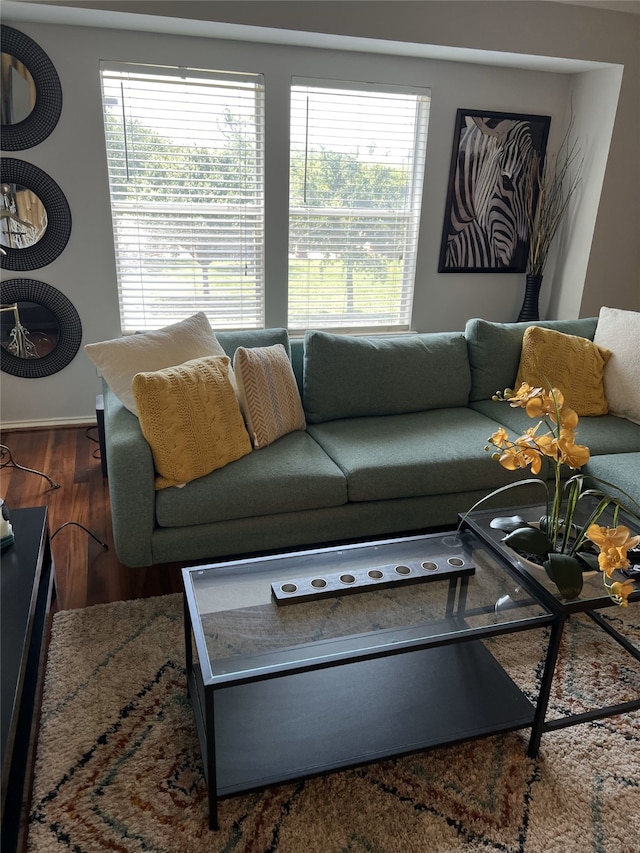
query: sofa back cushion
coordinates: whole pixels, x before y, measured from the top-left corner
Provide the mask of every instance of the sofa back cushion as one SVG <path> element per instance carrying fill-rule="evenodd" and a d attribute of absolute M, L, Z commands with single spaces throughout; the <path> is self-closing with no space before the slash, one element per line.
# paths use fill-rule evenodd
<path fill-rule="evenodd" d="M 304 351 L 304 337 L 290 338 L 290 356 L 293 370 L 301 397 L 303 392 Z"/>
<path fill-rule="evenodd" d="M 470 398 L 472 402 L 489 399 L 499 390 L 514 387 L 520 361 L 524 331 L 530 325 L 553 329 L 566 334 L 576 335 L 593 340 L 596 328 L 597 318 L 584 318 L 586 319 L 537 321 L 533 324 L 525 322 L 517 323 L 497 323 L 479 319 L 472 319 L 467 322 L 465 330 L 472 383 Z"/>
<path fill-rule="evenodd" d="M 249 329 L 234 331 L 216 331 L 216 338 L 232 362 L 237 348 L 241 346 L 245 348 L 267 347 L 277 344 L 282 344 L 288 356 L 290 355 L 290 348 L 288 332 L 286 328 L 268 328 L 266 329 Z"/>
<path fill-rule="evenodd" d="M 471 380 L 465 339 L 462 333 L 440 333 L 399 336 L 364 337 L 337 335 L 319 331 L 306 331 L 305 338 L 303 392 L 303 403 L 308 422 L 317 423 L 343 418 L 399 414 L 448 407 L 467 405 Z"/>

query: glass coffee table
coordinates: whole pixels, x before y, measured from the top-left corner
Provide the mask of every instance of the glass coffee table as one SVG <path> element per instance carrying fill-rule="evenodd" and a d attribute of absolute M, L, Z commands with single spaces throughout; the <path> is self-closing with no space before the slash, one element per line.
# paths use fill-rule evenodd
<path fill-rule="evenodd" d="M 183 569 L 187 676 L 208 786 L 210 828 L 217 828 L 217 798 L 450 743 L 533 726 L 537 710 L 481 641 L 492 636 L 545 628 L 554 622 L 554 612 L 530 593 L 509 564 L 495 557 L 471 531 L 410 537 L 279 555 Z M 496 606 L 509 595 L 509 608 Z"/>
<path fill-rule="evenodd" d="M 611 621 L 604 618 L 600 611 L 617 606 L 604 591 L 601 571 L 583 573 L 583 588 L 578 597 L 572 600 L 564 600 L 544 569 L 525 561 L 512 549 L 501 544 L 505 532 L 491 527 L 491 522 L 496 516 L 513 514 L 513 510 L 484 510 L 471 513 L 462 517 L 462 524 L 493 551 L 495 556 L 514 570 L 532 591 L 536 599 L 556 614 L 549 642 L 537 705 L 537 710 L 528 751 L 530 756 L 536 756 L 543 733 L 640 709 L 640 696 L 636 699 L 611 705 L 595 707 L 580 714 L 567 714 L 556 719 L 546 720 L 546 714 L 563 633 L 567 621 L 574 613 L 584 613 L 620 647 L 634 659 L 640 662 L 640 650 L 630 642 L 628 638 L 615 629 Z M 543 506 L 518 507 L 517 513 L 524 518 L 538 519 L 547 509 Z M 636 578 L 636 590 L 629 598 L 629 605 L 640 602 L 640 578 Z M 612 524 L 611 518 L 605 514 L 600 524 Z M 626 579 L 620 572 L 616 572 L 614 578 L 621 581 Z M 633 522 L 625 518 L 621 518 L 627 521 L 633 530 Z M 579 520 L 583 521 L 585 517 L 578 514 Z"/>

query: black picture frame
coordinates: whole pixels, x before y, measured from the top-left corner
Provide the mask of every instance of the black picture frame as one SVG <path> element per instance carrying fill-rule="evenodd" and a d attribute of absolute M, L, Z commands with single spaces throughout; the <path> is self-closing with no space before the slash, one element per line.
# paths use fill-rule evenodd
<path fill-rule="evenodd" d="M 530 170 L 542 170 L 544 163 L 551 116 L 466 109 L 457 109 L 447 196 L 438 268 L 440 273 L 521 273 L 526 271 L 529 236 L 524 206 L 525 188 Z"/>
<path fill-rule="evenodd" d="M 64 249 L 70 237 L 72 221 L 70 207 L 64 194 L 56 182 L 45 172 L 32 164 L 13 158 L 2 157 L 0 161 L 0 183 L 23 187 L 35 193 L 43 204 L 47 214 L 47 226 L 41 238 L 33 245 L 20 248 L 3 247 L 6 253 L 0 256 L 0 267 L 14 271 L 34 270 L 47 265 L 57 258 Z"/>
<path fill-rule="evenodd" d="M 55 68 L 49 57 L 38 44 L 25 34 L 9 26 L 3 25 L 1 29 L 1 51 L 22 62 L 33 78 L 36 90 L 35 102 L 29 115 L 18 123 L 2 123 L 2 149 L 8 151 L 16 151 L 28 149 L 39 144 L 48 137 L 58 123 L 62 108 L 62 90 L 59 78 Z"/>
<path fill-rule="evenodd" d="M 83 332 L 80 317 L 74 305 L 62 292 L 42 281 L 19 278 L 0 282 L 0 297 L 3 306 L 22 302 L 35 303 L 47 309 L 54 317 L 58 326 L 58 339 L 51 352 L 37 358 L 21 358 L 14 355 L 4 348 L 0 346 L 0 371 L 22 378 L 43 378 L 59 372 L 71 362 L 79 350 Z"/>

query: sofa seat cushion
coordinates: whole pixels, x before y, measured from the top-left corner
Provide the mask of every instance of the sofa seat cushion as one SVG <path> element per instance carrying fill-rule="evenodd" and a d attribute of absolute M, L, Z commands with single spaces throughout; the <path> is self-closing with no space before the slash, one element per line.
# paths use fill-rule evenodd
<path fill-rule="evenodd" d="M 342 505 L 347 501 L 346 480 L 339 468 L 307 433 L 298 431 L 284 436 L 258 452 L 254 452 L 179 489 L 169 489 L 156 493 L 156 520 L 161 527 L 175 527 Z"/>
<path fill-rule="evenodd" d="M 594 417 L 580 417 L 576 432 L 577 443 L 588 447 L 592 456 L 611 453 L 628 453 L 640 450 L 640 428 L 631 422 L 608 414 Z M 471 408 L 499 422 L 508 429 L 511 437 L 516 437 L 535 425 L 537 421 L 528 417 L 521 408 L 512 408 L 509 404 L 487 400 L 470 404 Z"/>
<path fill-rule="evenodd" d="M 630 453 L 615 453 L 592 457 L 585 467 L 584 472 L 608 483 L 614 484 L 628 494 L 637 502 L 638 506 L 632 506 L 625 495 L 614 489 L 609 488 L 598 482 L 592 483 L 595 487 L 620 498 L 632 510 L 639 514 L 640 498 L 640 451 Z"/>
<path fill-rule="evenodd" d="M 340 467 L 347 477 L 349 501 L 369 501 L 471 491 L 479 489 L 492 489 L 513 481 L 520 475 L 506 471 L 484 450 L 488 437 L 499 427 L 496 422 L 470 409 L 460 407 L 433 411 L 390 416 L 342 420 L 307 427 L 309 432 Z"/>
<path fill-rule="evenodd" d="M 471 383 L 466 341 L 462 333 L 437 333 L 387 337 L 364 337 L 339 335 L 318 331 L 306 331 L 304 345 L 304 382 L 303 403 L 308 423 L 319 423 L 344 418 L 390 415 L 466 405 Z"/>

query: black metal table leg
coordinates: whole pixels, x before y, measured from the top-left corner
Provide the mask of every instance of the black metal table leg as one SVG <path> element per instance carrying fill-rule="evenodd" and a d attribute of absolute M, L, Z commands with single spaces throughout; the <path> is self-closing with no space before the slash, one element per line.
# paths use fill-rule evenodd
<path fill-rule="evenodd" d="M 205 718 L 206 740 L 206 757 L 208 792 L 209 820 L 209 830 L 215 830 L 219 829 L 218 818 L 217 795 L 216 761 L 215 752 L 215 726 L 213 701 L 214 693 L 212 689 L 205 691 Z"/>
<path fill-rule="evenodd" d="M 545 663 L 528 749 L 528 756 L 534 759 L 537 755 L 545 725 L 546 714 L 558 656 L 562 635 L 567 616 L 561 612 L 553 623 Z"/>
<path fill-rule="evenodd" d="M 466 590 L 468 583 L 468 578 L 454 578 L 456 577 L 450 579 L 449 583 L 447 601 L 445 611 L 446 618 L 452 617 L 456 612 L 456 599 L 459 587 L 461 591 L 458 601 L 458 608 L 457 612 L 459 613 L 461 608 L 461 599 L 464 591 L 464 601 L 466 601 Z M 464 611 L 464 602 L 462 608 Z"/>
<path fill-rule="evenodd" d="M 191 624 L 186 591 L 183 595 L 184 621 L 185 647 L 185 659 L 187 678 L 186 682 L 187 690 L 187 696 L 190 697 L 191 693 L 189 685 L 189 675 L 193 670 L 193 655 L 191 633 Z"/>

